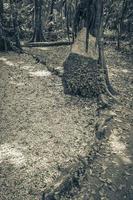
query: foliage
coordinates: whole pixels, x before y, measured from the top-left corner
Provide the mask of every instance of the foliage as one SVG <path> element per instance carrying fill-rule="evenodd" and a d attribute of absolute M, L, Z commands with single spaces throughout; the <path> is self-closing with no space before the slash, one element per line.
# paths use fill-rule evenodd
<path fill-rule="evenodd" d="M 74 30 L 76 32 L 83 26 L 88 24 L 87 33 L 88 35 L 89 29 L 92 34 L 95 34 L 94 27 L 93 27 L 96 21 L 96 11 L 98 3 L 94 4 L 95 0 L 55 0 L 53 6 L 53 10 L 51 14 L 52 0 L 42 0 L 42 28 L 44 35 L 45 40 L 53 40 L 53 38 L 51 37 L 55 37 L 54 40 L 57 40 L 63 37 L 70 37 Z M 132 12 L 133 8 L 133 0 L 109 0 L 107 1 L 103 0 L 104 6 L 104 31 L 111 30 L 115 31 L 115 36 L 120 44 L 121 38 L 128 38 L 130 44 L 133 40 L 132 36 L 133 28 L 133 16 Z M 16 4 L 17 12 L 17 16 L 18 14 L 17 21 L 18 26 L 17 28 L 19 32 L 20 39 L 25 40 L 29 40 L 33 34 L 34 14 L 34 0 L 12 0 Z M 11 7 L 10 0 L 0 0 L 0 3 L 3 4 L 2 19 L 1 16 L 2 24 L 5 36 L 4 37 L 8 38 L 10 41 L 15 42 L 15 37 L 13 25 L 12 20 L 12 12 Z M 50 29 L 58 35 L 47 38 L 47 33 Z M 94 22 L 92 23 L 86 21 L 90 19 Z M 81 20 L 84 19 L 85 23 Z M 96 24 L 100 23 L 100 19 L 98 23 Z M 99 19 L 100 15 L 99 16 L 97 19 Z"/>
<path fill-rule="evenodd" d="M 104 14 L 104 19 L 105 23 L 104 24 L 104 28 L 112 30 L 114 30 L 118 31 L 120 25 L 120 30 L 121 34 L 125 35 L 125 36 L 129 35 L 127 36 L 131 35 L 131 32 L 133 32 L 133 12 L 132 14 L 133 6 L 133 1 L 131 0 L 110 0 L 105 3 Z"/>

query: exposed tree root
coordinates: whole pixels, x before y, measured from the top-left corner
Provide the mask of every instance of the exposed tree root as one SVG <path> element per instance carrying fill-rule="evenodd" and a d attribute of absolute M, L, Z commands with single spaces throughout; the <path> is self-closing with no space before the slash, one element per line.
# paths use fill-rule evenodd
<path fill-rule="evenodd" d="M 48 71 L 55 75 L 59 77 L 62 77 L 63 76 L 63 72 L 58 68 L 50 67 L 46 65 L 46 61 L 47 60 L 43 57 L 39 55 L 37 55 L 30 53 L 29 52 L 24 50 L 23 53 L 24 53 L 31 56 L 35 59 L 37 63 L 40 63 L 47 66 L 46 67 Z"/>
<path fill-rule="evenodd" d="M 107 128 L 106 127 L 107 123 L 113 119 L 113 115 L 108 115 L 110 116 L 104 117 L 99 118 L 97 122 L 96 123 L 95 128 L 96 130 L 95 135 L 96 133 L 96 138 L 99 140 L 105 139 L 106 135 Z"/>
<path fill-rule="evenodd" d="M 112 95 L 110 91 L 109 91 L 107 86 L 105 86 L 105 89 L 108 96 L 111 97 L 114 102 L 118 103 L 118 101 L 116 97 Z"/>
<path fill-rule="evenodd" d="M 89 165 L 93 163 L 97 156 L 97 154 L 100 148 L 100 144 L 97 140 L 94 145 L 97 148 L 92 148 L 91 152 L 89 153 L 88 157 L 84 158 L 81 158 L 80 161 L 73 166 L 71 166 L 71 168 L 65 177 L 60 177 L 60 179 L 54 186 L 50 188 L 50 192 L 49 190 L 44 191 L 42 198 L 42 200 L 59 200 L 60 198 L 69 194 L 73 188 L 78 189 L 79 189 L 80 185 L 80 182 L 82 178 L 85 174 L 86 170 L 89 166 Z"/>
<path fill-rule="evenodd" d="M 112 95 L 118 95 L 120 94 L 116 91 L 115 90 L 110 83 L 107 83 L 108 87 L 108 89 Z"/>
<path fill-rule="evenodd" d="M 106 83 L 109 93 L 113 95 L 118 95 L 119 93 L 115 91 L 115 90 L 111 84 L 109 79 L 108 70 L 107 66 L 105 62 L 105 60 L 104 58 L 103 66 L 105 78 Z"/>
<path fill-rule="evenodd" d="M 104 95 L 100 94 L 98 97 L 98 104 L 101 106 L 99 107 L 103 109 L 108 108 L 112 106 L 107 102 L 109 101 L 106 101 L 106 98 L 105 100 Z"/>
<path fill-rule="evenodd" d="M 24 53 L 28 55 L 33 57 L 33 59 L 35 59 L 37 63 L 42 63 L 40 64 L 46 65 L 46 59 L 43 57 L 42 56 L 33 54 L 28 52 L 29 51 L 23 50 L 23 54 Z"/>
<path fill-rule="evenodd" d="M 45 190 L 43 193 L 42 198 L 42 200 L 59 200 L 63 197 L 68 196 L 72 195 L 71 194 L 72 189 L 76 190 L 80 190 L 80 188 L 82 180 L 91 164 L 93 164 L 93 163 L 98 156 L 98 154 L 102 146 L 103 140 L 103 139 L 108 138 L 108 137 L 111 132 L 110 127 L 108 123 L 113 119 L 113 115 L 110 115 L 110 113 L 106 114 L 99 118 L 95 126 L 95 130 L 96 130 L 95 134 L 96 136 L 95 141 L 92 146 L 91 149 L 91 150 L 86 157 L 82 158 L 79 159 L 78 163 L 74 164 L 70 169 L 66 171 L 66 175 L 60 177 L 57 181 L 57 183 L 50 187 L 49 190 Z"/>

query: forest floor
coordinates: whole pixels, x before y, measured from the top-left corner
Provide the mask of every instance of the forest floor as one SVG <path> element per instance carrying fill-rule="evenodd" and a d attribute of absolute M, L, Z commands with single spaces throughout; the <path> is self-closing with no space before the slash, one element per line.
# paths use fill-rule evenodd
<path fill-rule="evenodd" d="M 64 93 L 61 77 L 57 76 L 48 70 L 48 68 L 61 69 L 64 61 L 71 47 L 50 47 L 48 48 L 32 48 L 32 52 L 46 59 L 46 65 L 38 63 L 33 57 L 26 54 L 19 55 L 13 52 L 7 53 L 0 53 L 0 200 L 37 200 L 41 199 L 42 192 L 60 176 L 65 170 L 78 161 L 79 157 L 85 157 L 95 140 L 95 125 L 97 118 L 97 104 L 94 100 L 66 95 Z M 132 109 L 133 103 L 132 95 L 133 89 L 131 73 L 133 61 L 131 56 L 126 52 L 117 52 L 112 46 L 108 46 L 105 51 L 111 80 L 113 85 L 120 94 L 118 97 L 120 104 L 116 104 L 111 108 L 113 113 L 115 113 L 115 117 L 112 124 L 112 130 L 109 139 L 102 144 L 102 148 L 97 158 L 88 170 L 79 190 L 75 196 L 70 198 L 77 200 L 101 200 L 108 199 L 112 200 L 133 199 L 133 138 L 131 126 L 132 126 Z"/>
<path fill-rule="evenodd" d="M 108 139 L 103 142 L 102 147 L 99 153 L 97 159 L 93 163 L 86 173 L 86 175 L 83 180 L 81 186 L 80 190 L 76 196 L 71 199 L 76 200 L 125 200 L 133 200 L 133 137 L 133 81 L 132 77 L 133 71 L 132 72 L 133 62 L 133 57 L 127 49 L 123 49 L 123 51 L 119 52 L 111 45 L 106 47 L 105 55 L 109 66 L 109 72 L 110 78 L 114 86 L 120 94 L 118 98 L 121 103 L 118 105 L 114 105 L 111 109 L 112 112 L 116 114 L 112 124 L 111 133 Z"/>

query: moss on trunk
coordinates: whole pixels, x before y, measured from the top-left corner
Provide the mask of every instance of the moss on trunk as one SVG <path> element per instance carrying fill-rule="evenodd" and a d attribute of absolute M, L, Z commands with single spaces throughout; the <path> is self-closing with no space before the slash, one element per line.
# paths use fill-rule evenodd
<path fill-rule="evenodd" d="M 77 38 L 73 46 L 72 45 L 72 50 L 71 52 L 64 63 L 64 71 L 63 78 L 64 92 L 67 94 L 75 95 L 79 95 L 85 97 L 90 97 L 90 98 L 99 96 L 100 94 L 104 93 L 105 89 L 104 88 L 104 72 L 101 67 L 98 63 L 98 51 L 95 46 L 96 40 L 93 36 L 90 36 L 89 41 L 89 49 L 87 53 L 85 51 L 85 44 L 84 37 L 85 39 L 86 30 L 82 29 Z"/>
<path fill-rule="evenodd" d="M 63 78 L 64 92 L 67 94 L 75 95 L 79 95 L 85 97 L 95 97 L 101 94 L 101 92 L 104 92 L 104 86 L 102 78 L 103 78 L 101 74 L 100 76 L 100 69 L 98 63 L 97 65 L 97 60 L 90 58 L 74 53 L 70 53 L 68 57 L 64 63 L 64 71 Z"/>

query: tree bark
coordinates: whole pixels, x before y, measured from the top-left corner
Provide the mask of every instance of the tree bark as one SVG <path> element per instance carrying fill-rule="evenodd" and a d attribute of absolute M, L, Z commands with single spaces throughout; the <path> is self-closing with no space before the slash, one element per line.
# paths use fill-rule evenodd
<path fill-rule="evenodd" d="M 44 39 L 42 27 L 42 0 L 34 0 L 34 29 L 33 36 L 31 40 L 31 42 L 40 42 L 44 41 Z"/>
<path fill-rule="evenodd" d="M 64 91 L 67 93 L 78 95 L 77 94 L 88 97 L 92 97 L 97 96 L 100 101 L 104 106 L 108 106 L 108 104 L 103 97 L 105 95 L 110 97 L 116 101 L 116 98 L 112 95 L 116 94 L 110 82 L 108 74 L 108 70 L 106 65 L 104 53 L 103 27 L 103 0 L 99 0 L 85 1 L 81 0 L 81 4 L 79 4 L 78 9 L 76 13 L 80 14 L 79 17 L 85 18 L 86 36 L 80 32 L 78 35 L 72 48 L 72 52 L 77 53 L 75 54 L 71 53 L 65 62 L 64 67 L 63 84 L 64 82 Z M 76 21 L 76 29 L 80 22 L 78 18 Z M 82 49 L 84 42 L 86 45 L 86 53 L 84 52 L 85 44 Z M 86 41 L 81 43 L 81 42 L 86 37 Z M 86 15 L 84 16 L 84 11 L 86 11 Z M 88 8 L 89 12 L 85 9 Z M 84 28 L 82 32 L 84 33 Z M 96 46 L 98 48 L 98 52 L 97 50 Z"/>
<path fill-rule="evenodd" d="M 127 5 L 127 1 L 125 0 L 123 0 L 122 11 L 122 12 L 119 23 L 118 24 L 117 30 L 118 32 L 117 45 L 117 49 L 120 50 L 121 46 L 120 40 L 121 41 L 122 30 L 122 26 L 124 18 L 124 16 L 126 11 Z"/>
<path fill-rule="evenodd" d="M 17 5 L 16 0 L 10 0 L 11 12 L 13 26 L 15 38 L 16 46 L 18 49 L 21 49 L 20 38 L 19 37 L 18 18 Z"/>
<path fill-rule="evenodd" d="M 3 18 L 3 10 L 4 12 L 3 5 L 3 0 L 0 0 L 0 19 L 2 22 Z"/>
<path fill-rule="evenodd" d="M 5 35 L 3 31 L 3 10 L 4 12 L 3 5 L 3 0 L 0 0 L 0 50 L 6 50 L 7 48 L 6 47 L 7 45 L 6 44 Z"/>
<path fill-rule="evenodd" d="M 105 83 L 106 91 L 109 95 L 110 96 L 114 98 L 112 95 L 118 94 L 117 93 L 113 88 L 111 84 L 109 79 L 108 70 L 105 59 L 104 50 L 104 43 L 103 28 L 103 14 L 101 17 L 101 23 L 99 31 L 100 32 L 96 34 L 98 34 L 98 41 L 99 57 L 99 61 L 98 61 L 101 66 L 103 69 L 104 74 L 105 78 Z"/>
<path fill-rule="evenodd" d="M 52 0 L 51 4 L 50 13 L 50 21 L 54 20 L 53 19 L 53 12 L 54 8 L 55 0 Z"/>

